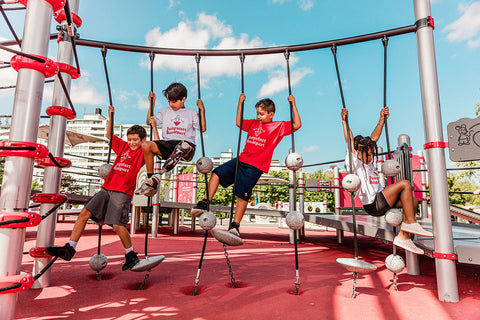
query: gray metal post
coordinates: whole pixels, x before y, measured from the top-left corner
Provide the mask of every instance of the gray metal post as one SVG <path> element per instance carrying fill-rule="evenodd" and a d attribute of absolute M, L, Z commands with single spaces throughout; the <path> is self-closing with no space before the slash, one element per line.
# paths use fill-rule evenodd
<path fill-rule="evenodd" d="M 428 184 L 427 179 L 427 172 L 424 171 L 426 168 L 425 158 L 422 150 L 417 150 L 417 154 L 419 157 L 421 173 L 421 179 L 422 181 L 421 190 L 426 192 L 426 188 Z M 428 210 L 426 198 L 426 193 L 422 192 L 422 201 L 420 202 L 421 214 L 421 219 L 427 219 L 428 217 Z"/>
<path fill-rule="evenodd" d="M 334 188 L 335 206 L 335 215 L 340 215 L 340 189 L 337 187 L 340 187 L 340 178 L 339 169 L 336 165 L 332 165 L 331 168 L 333 169 L 334 177 L 334 186 L 338 188 Z M 337 243 L 342 244 L 344 241 L 344 234 L 343 230 L 337 229 L 336 230 Z"/>
<path fill-rule="evenodd" d="M 197 203 L 198 187 L 198 171 L 195 165 L 194 169 L 194 173 L 193 177 L 194 183 L 193 181 L 194 186 L 193 187 L 193 193 L 192 197 L 193 199 L 193 203 Z M 196 218 L 192 216 L 191 217 L 191 230 L 192 232 L 195 231 L 196 225 Z"/>
<path fill-rule="evenodd" d="M 64 149 L 67 120 L 64 116 L 55 115 L 50 118 L 50 125 L 48 137 L 48 148 L 54 157 L 64 157 Z M 55 211 L 39 225 L 37 233 L 36 247 L 46 247 L 54 245 L 56 222 L 57 216 Z M 58 194 L 60 189 L 60 185 L 62 169 L 55 166 L 50 167 L 46 167 L 44 171 L 43 193 L 49 193 Z M 57 61 L 71 65 L 73 61 L 73 53 L 71 41 L 60 41 L 58 44 Z M 60 82 L 57 77 L 55 80 L 52 103 L 53 106 L 59 106 L 68 107 L 68 102 Z M 48 269 L 34 284 L 31 288 L 43 288 L 50 286 L 51 269 Z M 40 272 L 52 258 L 38 258 L 34 260 L 33 270 L 33 274 Z M 70 74 L 62 73 L 62 78 L 67 89 L 70 90 L 71 78 Z M 72 14 L 78 12 L 78 0 L 71 0 L 69 3 Z M 40 209 L 40 214 L 43 215 L 55 205 L 53 204 L 41 204 Z M 67 25 L 66 19 L 61 25 Z"/>
<path fill-rule="evenodd" d="M 291 187 L 289 189 L 289 212 L 292 212 L 296 210 L 296 200 L 295 189 Z M 295 171 L 291 170 L 289 170 L 289 183 L 290 187 L 295 185 L 295 180 L 296 176 Z M 295 231 L 290 229 L 289 240 L 292 245 L 294 242 L 294 238 L 296 233 Z"/>
<path fill-rule="evenodd" d="M 416 254 L 410 251 L 406 251 L 405 253 L 406 257 L 406 265 L 408 274 L 413 275 L 419 275 L 421 274 L 419 256 Z M 407 134 L 402 134 L 397 138 L 398 146 L 403 146 L 401 145 L 406 144 L 409 146 L 411 145 L 410 138 Z M 408 166 L 408 168 L 404 168 L 405 175 L 406 177 L 410 177 L 413 175 L 405 173 L 408 172 L 405 170 L 410 170 L 411 166 Z"/>
<path fill-rule="evenodd" d="M 379 174 L 379 176 L 380 184 L 385 187 L 386 185 L 386 178 L 383 172 L 382 171 L 382 166 L 385 160 L 385 159 L 384 155 L 379 155 L 378 157 L 377 155 L 376 166 L 377 170 Z M 380 153 L 378 154 L 383 153 L 383 148 L 379 146 L 378 148 L 377 146 L 377 152 Z"/>
<path fill-rule="evenodd" d="M 161 189 L 161 182 L 158 187 L 157 192 L 152 198 L 151 200 L 152 206 L 152 217 L 151 234 L 151 238 L 156 238 L 158 234 L 158 226 L 160 218 L 159 209 L 159 204 Z M 161 163 L 155 156 L 154 167 L 154 172 L 156 172 L 157 173 L 160 168 Z"/>
<path fill-rule="evenodd" d="M 18 71 L 11 124 L 9 140 L 32 142 L 36 142 L 37 140 L 45 76 L 41 73 L 32 69 L 23 68 Z M 10 156 L 5 158 L 3 182 L 0 198 L 0 211 L 12 211 L 16 210 L 27 211 L 30 198 L 34 159 Z M 52 6 L 43 0 L 32 0 L 27 3 L 24 31 L 22 43 L 22 52 L 47 57 L 52 14 Z M 0 228 L 0 277 L 19 274 L 21 265 L 23 248 L 25 237 L 25 228 Z M 2 319 L 14 319 L 17 293 L 0 294 L 0 312 Z"/>
<path fill-rule="evenodd" d="M 425 139 L 428 147 L 426 153 L 429 160 L 429 169 L 428 173 L 430 184 L 432 217 L 435 251 L 444 254 L 454 254 L 453 240 L 449 207 L 449 199 L 444 148 L 443 143 L 443 132 L 441 118 L 439 95 L 433 34 L 433 29 L 429 27 L 423 27 L 416 31 L 419 70 L 422 99 Z M 437 275 L 438 297 L 440 301 L 455 302 L 459 301 L 456 267 L 454 259 L 435 259 Z M 430 0 L 414 0 L 415 22 L 431 15 Z"/>
<path fill-rule="evenodd" d="M 303 170 L 299 170 L 299 182 L 298 186 L 299 190 L 299 211 L 303 216 L 304 212 L 305 188 L 305 183 L 304 174 Z M 299 229 L 299 238 L 303 239 L 305 236 L 305 225 L 303 225 L 303 227 Z"/>

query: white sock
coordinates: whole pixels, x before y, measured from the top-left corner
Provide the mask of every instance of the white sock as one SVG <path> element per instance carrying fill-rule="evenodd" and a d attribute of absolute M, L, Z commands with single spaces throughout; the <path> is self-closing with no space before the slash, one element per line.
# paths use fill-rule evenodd
<path fill-rule="evenodd" d="M 68 242 L 70 246 L 74 248 L 75 249 L 78 243 L 78 242 L 70 240 Z"/>
<path fill-rule="evenodd" d="M 133 246 L 129 247 L 131 248 L 126 248 L 125 250 L 126 254 L 127 254 L 132 251 L 133 251 Z"/>

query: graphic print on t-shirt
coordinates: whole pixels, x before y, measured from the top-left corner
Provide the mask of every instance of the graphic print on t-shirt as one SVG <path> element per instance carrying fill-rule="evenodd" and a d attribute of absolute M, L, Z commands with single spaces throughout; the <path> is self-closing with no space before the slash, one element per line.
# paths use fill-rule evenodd
<path fill-rule="evenodd" d="M 176 115 L 176 117 L 171 120 L 174 126 L 167 126 L 166 134 L 171 135 L 185 135 L 186 131 L 186 128 L 179 127 L 185 120 L 180 116 L 182 115 Z"/>
<path fill-rule="evenodd" d="M 130 170 L 131 166 L 130 164 L 126 164 L 127 160 L 131 158 L 131 157 L 130 153 L 131 149 L 127 149 L 122 155 L 121 153 L 120 161 L 115 165 L 114 170 L 123 171 L 123 172 L 127 172 Z"/>

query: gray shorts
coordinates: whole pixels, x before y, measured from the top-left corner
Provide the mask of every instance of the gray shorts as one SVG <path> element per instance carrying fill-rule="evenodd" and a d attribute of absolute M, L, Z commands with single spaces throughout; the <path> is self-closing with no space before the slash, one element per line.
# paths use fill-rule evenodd
<path fill-rule="evenodd" d="M 104 223 L 111 226 L 116 225 L 126 226 L 129 221 L 130 206 L 132 200 L 132 196 L 123 192 L 111 191 L 102 188 L 99 192 L 86 202 L 85 207 L 88 210 L 92 213 L 91 219 L 98 223 Z"/>

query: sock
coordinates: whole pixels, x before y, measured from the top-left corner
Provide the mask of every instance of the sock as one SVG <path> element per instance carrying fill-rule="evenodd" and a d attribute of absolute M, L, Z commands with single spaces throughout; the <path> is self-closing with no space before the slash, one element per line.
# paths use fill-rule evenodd
<path fill-rule="evenodd" d="M 154 174 L 155 173 L 147 173 L 147 178 L 151 178 Z"/>
<path fill-rule="evenodd" d="M 131 248 L 126 248 L 125 250 L 125 254 L 127 254 L 132 251 L 133 251 L 133 246 L 129 247 Z"/>
<path fill-rule="evenodd" d="M 78 242 L 70 240 L 69 239 L 68 244 L 75 249 L 78 243 Z"/>

